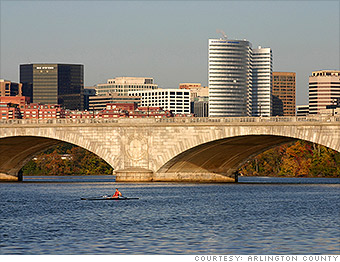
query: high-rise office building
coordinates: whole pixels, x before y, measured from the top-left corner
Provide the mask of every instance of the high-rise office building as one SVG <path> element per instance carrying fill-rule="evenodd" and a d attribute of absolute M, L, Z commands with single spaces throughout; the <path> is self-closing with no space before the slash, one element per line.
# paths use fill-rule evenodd
<path fill-rule="evenodd" d="M 252 58 L 252 116 L 272 116 L 272 50 L 269 48 L 262 48 L 260 45 L 257 49 L 253 49 Z"/>
<path fill-rule="evenodd" d="M 34 64 L 24 64 L 20 65 L 20 81 L 23 85 L 23 90 L 22 95 L 31 97 L 31 102 L 43 104 L 59 104 L 63 106 L 67 109 L 74 109 L 83 110 L 83 102 L 84 98 L 83 94 L 84 84 L 84 66 L 79 64 L 61 64 L 39 63 Z"/>
<path fill-rule="evenodd" d="M 292 72 L 273 72 L 273 85 L 272 89 L 273 101 L 273 116 L 295 116 L 296 112 L 296 73 Z"/>
<path fill-rule="evenodd" d="M 209 85 L 209 117 L 230 117 L 249 116 L 251 112 L 252 72 L 252 64 L 251 66 L 252 56 L 251 43 L 246 40 L 212 39 L 209 39 L 208 77 Z"/>
<path fill-rule="evenodd" d="M 319 114 L 329 106 L 337 102 L 338 99 L 340 99 L 340 70 L 321 70 L 312 72 L 312 74 L 309 78 L 309 114 L 311 115 L 315 114 Z"/>

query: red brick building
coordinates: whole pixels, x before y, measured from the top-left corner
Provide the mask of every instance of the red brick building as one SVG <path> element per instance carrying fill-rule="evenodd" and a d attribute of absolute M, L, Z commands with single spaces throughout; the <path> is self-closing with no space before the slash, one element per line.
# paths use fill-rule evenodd
<path fill-rule="evenodd" d="M 61 118 L 65 118 L 65 110 L 61 108 L 61 105 L 45 105 L 34 103 L 28 105 L 23 109 L 21 109 L 22 118 L 25 119 L 50 119 Z"/>
<path fill-rule="evenodd" d="M 19 119 L 20 117 L 20 108 L 15 104 L 3 102 L 0 102 L 0 119 Z"/>
<path fill-rule="evenodd" d="M 171 117 L 174 115 L 168 110 L 164 110 L 160 107 L 137 107 L 137 103 L 117 103 L 107 104 L 105 110 L 95 111 L 89 111 L 67 110 L 63 109 L 60 105 L 53 105 L 49 104 L 45 105 L 36 103 L 29 103 L 29 97 L 0 97 L 0 119 L 54 119 L 65 118 L 69 119 L 90 118 L 145 118 L 149 117 L 160 118 Z"/>
<path fill-rule="evenodd" d="M 21 110 L 22 109 L 25 108 L 26 105 L 30 104 L 30 99 L 29 97 L 21 96 L 0 96 L 0 102 L 7 103 L 17 104 Z"/>

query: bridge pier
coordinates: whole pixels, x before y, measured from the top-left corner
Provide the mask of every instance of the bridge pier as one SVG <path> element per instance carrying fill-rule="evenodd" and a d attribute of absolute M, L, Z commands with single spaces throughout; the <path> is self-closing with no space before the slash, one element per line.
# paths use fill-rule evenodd
<path fill-rule="evenodd" d="M 212 173 L 179 172 L 173 173 L 155 173 L 151 170 L 149 170 L 137 167 L 125 169 L 115 171 L 116 182 L 177 182 L 200 183 L 224 183 L 237 182 L 237 174 L 232 174 L 231 176 Z"/>
<path fill-rule="evenodd" d="M 4 173 L 0 173 L 0 182 L 13 182 L 22 181 L 22 174 L 21 176 L 17 176 L 9 175 Z"/>
<path fill-rule="evenodd" d="M 114 175 L 116 176 L 116 182 L 152 182 L 154 173 L 152 170 L 150 170 L 138 167 L 130 167 L 132 168 L 123 169 L 114 171 Z"/>
<path fill-rule="evenodd" d="M 213 173 L 199 173 L 191 172 L 193 173 L 181 172 L 177 172 L 175 173 L 156 173 L 154 176 L 153 182 L 178 182 L 199 183 L 224 183 L 237 182 L 237 180 L 233 177 L 231 177 L 224 175 Z"/>

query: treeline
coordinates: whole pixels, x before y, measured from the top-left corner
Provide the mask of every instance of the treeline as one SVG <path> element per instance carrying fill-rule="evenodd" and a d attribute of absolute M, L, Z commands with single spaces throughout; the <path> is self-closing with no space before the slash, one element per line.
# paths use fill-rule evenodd
<path fill-rule="evenodd" d="M 43 153 L 38 155 L 24 166 L 22 170 L 24 175 L 112 175 L 113 169 L 103 160 L 94 154 L 86 150 L 67 143 L 64 143 L 57 146 L 51 148 Z"/>
<path fill-rule="evenodd" d="M 282 145 L 269 150 L 259 155 L 244 165 L 239 171 L 242 174 L 246 176 L 270 176 L 293 177 L 335 177 L 340 178 L 340 153 L 326 147 L 308 142 L 304 141 L 298 141 L 294 143 Z"/>
<path fill-rule="evenodd" d="M 239 169 L 239 173 L 245 176 L 271 176 L 294 177 L 336 177 L 340 178 L 340 153 L 326 147 L 303 141 L 297 141 L 297 142 L 276 147 L 258 155 L 253 159 L 249 161 Z M 106 162 L 94 154 L 86 150 L 67 143 L 63 143 L 48 150 L 38 155 L 24 166 L 22 170 L 24 175 L 112 175 L 113 169 Z"/>

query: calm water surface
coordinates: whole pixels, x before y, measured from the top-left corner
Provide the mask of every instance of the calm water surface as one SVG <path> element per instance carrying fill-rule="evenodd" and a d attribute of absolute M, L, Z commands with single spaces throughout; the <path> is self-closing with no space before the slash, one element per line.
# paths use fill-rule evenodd
<path fill-rule="evenodd" d="M 196 184 L 154 183 L 132 184 L 112 182 L 112 177 L 25 177 L 23 183 L 0 183 L 0 255 L 9 254 L 340 254 L 340 179 L 325 179 L 257 178 L 241 177 L 238 184 Z M 80 197 L 93 197 L 113 193 L 116 186 L 124 195 L 141 199 L 126 201 L 82 201 Z"/>

